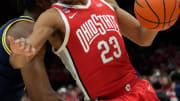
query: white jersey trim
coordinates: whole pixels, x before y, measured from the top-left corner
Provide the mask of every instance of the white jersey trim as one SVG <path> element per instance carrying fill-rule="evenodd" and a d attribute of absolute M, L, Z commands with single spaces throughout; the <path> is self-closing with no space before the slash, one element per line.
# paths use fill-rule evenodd
<path fill-rule="evenodd" d="M 56 10 L 58 11 L 64 22 L 66 30 L 65 35 L 65 37 L 61 47 L 59 47 L 59 49 L 55 51 L 53 50 L 56 55 L 57 55 L 64 49 L 65 49 L 66 46 L 69 39 L 70 31 L 70 29 L 68 21 L 66 17 L 62 12 L 62 11 L 55 7 Z"/>
<path fill-rule="evenodd" d="M 111 5 L 104 0 L 99 0 L 101 1 L 105 4 L 111 9 L 114 11 L 116 10 L 111 6 L 113 5 Z"/>
<path fill-rule="evenodd" d="M 64 4 L 60 2 L 55 3 L 57 4 L 57 5 L 69 8 L 81 9 L 85 9 L 89 8 L 91 4 L 91 0 L 88 0 L 87 4 L 85 5 L 72 5 Z"/>
<path fill-rule="evenodd" d="M 62 52 L 57 55 L 61 58 L 61 59 L 67 69 L 68 70 L 69 70 L 73 77 L 76 81 L 76 83 L 81 89 L 85 97 L 85 100 L 90 100 L 90 98 L 88 94 L 88 93 L 84 87 L 83 83 L 80 78 L 79 74 L 74 63 L 70 53 L 68 49 L 66 48 L 62 51 L 60 51 Z"/>
<path fill-rule="evenodd" d="M 76 67 L 75 67 L 72 59 L 70 54 L 69 53 L 68 49 L 66 48 L 68 40 L 69 40 L 70 33 L 70 29 L 68 21 L 66 17 L 62 12 L 62 11 L 55 7 L 62 17 L 64 21 L 66 29 L 65 38 L 63 43 L 61 47 L 56 51 L 53 49 L 53 51 L 56 55 L 60 57 L 65 66 L 71 73 L 71 74 L 76 81 L 77 85 L 80 87 L 83 92 L 85 96 L 86 101 L 87 100 L 90 100 L 90 98 L 87 91 L 85 89 L 83 85 L 77 72 L 79 71 L 76 71 Z"/>

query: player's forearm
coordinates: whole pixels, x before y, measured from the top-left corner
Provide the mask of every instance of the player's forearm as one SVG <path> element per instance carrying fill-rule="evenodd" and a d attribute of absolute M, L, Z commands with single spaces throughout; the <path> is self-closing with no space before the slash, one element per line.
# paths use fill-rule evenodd
<path fill-rule="evenodd" d="M 59 27 L 54 27 L 57 25 L 53 24 L 55 23 L 53 22 L 58 23 L 56 22 L 57 20 L 54 21 L 54 18 L 51 18 L 51 12 L 45 11 L 47 12 L 42 13 L 39 17 L 34 26 L 32 34 L 27 38 L 29 39 L 27 39 L 36 50 L 36 54 L 39 51 L 48 39 L 57 29 Z M 47 20 L 51 19 L 51 21 L 49 21 Z M 50 18 L 49 17 L 50 15 Z"/>
<path fill-rule="evenodd" d="M 158 32 L 157 31 L 153 31 L 145 28 L 141 25 L 140 24 L 136 18 L 131 15 L 127 12 L 123 10 L 118 7 L 116 10 L 117 14 L 118 22 L 120 26 L 121 32 L 123 32 L 123 35 L 128 38 L 128 39 L 141 46 L 147 46 L 151 45 Z"/>
<path fill-rule="evenodd" d="M 31 101 L 62 101 L 58 96 L 56 92 L 52 89 L 48 81 L 41 77 L 37 77 L 37 75 L 35 74 L 24 74 L 25 73 L 27 73 L 25 72 L 24 71 L 25 71 L 24 69 L 22 74 L 23 76 L 23 77 L 26 87 L 26 88 L 28 92 L 29 98 L 30 96 Z M 24 76 L 27 75 L 29 76 Z"/>
<path fill-rule="evenodd" d="M 25 67 L 21 69 L 21 73 L 27 90 L 30 97 L 32 101 L 61 101 L 58 97 L 56 93 L 52 88 L 48 79 L 48 78 L 43 61 L 43 58 L 42 57 L 38 57 L 36 56 L 29 64 L 25 65 Z M 42 60 L 39 60 L 40 59 Z"/>
<path fill-rule="evenodd" d="M 153 42 L 153 41 L 157 35 L 158 33 L 158 31 L 156 31 L 150 30 L 146 28 L 139 24 L 139 23 L 136 19 L 136 24 L 133 24 L 135 25 L 131 27 L 134 27 L 132 31 L 127 34 L 130 34 L 126 36 L 131 38 L 128 39 L 135 41 L 134 42 L 140 46 L 150 46 Z"/>
<path fill-rule="evenodd" d="M 137 44 L 137 45 L 142 46 L 150 46 L 153 42 L 153 41 L 158 33 L 158 31 L 154 31 L 147 29 L 140 25 L 138 26 L 140 27 L 137 27 L 134 29 L 130 31 L 126 32 L 125 30 L 124 35 L 125 36 L 129 39 Z"/>
<path fill-rule="evenodd" d="M 138 39 L 139 41 L 139 45 L 142 46 L 150 46 L 153 42 L 158 33 L 158 31 L 154 31 L 147 29 L 140 25 L 139 30 L 140 30 L 138 34 L 137 32 Z"/>

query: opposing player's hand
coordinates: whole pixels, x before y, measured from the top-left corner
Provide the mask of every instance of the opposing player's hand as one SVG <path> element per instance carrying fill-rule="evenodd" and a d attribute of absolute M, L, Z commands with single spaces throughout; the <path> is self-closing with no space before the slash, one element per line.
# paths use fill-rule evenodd
<path fill-rule="evenodd" d="M 10 47 L 12 52 L 14 53 L 12 54 L 23 55 L 28 56 L 32 56 L 35 54 L 35 50 L 34 46 L 33 48 L 31 44 L 27 39 L 23 38 L 18 39 L 14 40 L 14 38 L 10 36 L 8 36 L 8 39 L 10 43 Z"/>

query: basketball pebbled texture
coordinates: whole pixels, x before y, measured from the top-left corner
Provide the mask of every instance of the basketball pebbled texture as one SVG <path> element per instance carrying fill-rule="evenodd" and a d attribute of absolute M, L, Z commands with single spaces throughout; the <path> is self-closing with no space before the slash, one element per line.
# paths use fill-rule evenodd
<path fill-rule="evenodd" d="M 179 4 L 179 0 L 136 0 L 134 6 L 134 10 L 136 17 L 143 26 L 149 29 L 158 31 L 165 30 L 169 28 L 175 24 L 175 23 L 178 19 L 180 12 Z"/>

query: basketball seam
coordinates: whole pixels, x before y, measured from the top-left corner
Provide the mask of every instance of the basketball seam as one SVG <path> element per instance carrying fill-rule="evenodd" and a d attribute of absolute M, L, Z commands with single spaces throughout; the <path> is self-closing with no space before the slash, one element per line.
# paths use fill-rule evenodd
<path fill-rule="evenodd" d="M 163 4 L 164 12 L 164 22 L 162 28 L 163 29 L 164 28 L 166 23 L 165 24 L 166 20 L 166 12 L 165 1 L 163 0 Z"/>
<path fill-rule="evenodd" d="M 172 22 L 177 20 L 177 18 L 170 20 L 166 22 L 157 22 L 149 20 L 143 17 L 135 10 L 136 15 L 137 15 L 144 20 L 148 22 L 158 24 L 159 25 L 160 24 L 164 24 Z M 153 28 L 155 27 L 151 28 L 151 29 L 155 29 L 157 27 Z"/>
<path fill-rule="evenodd" d="M 135 1 L 135 2 L 139 7 L 144 8 L 138 1 L 138 0 Z"/>
<path fill-rule="evenodd" d="M 170 16 L 170 18 L 169 20 L 170 22 L 175 11 L 176 7 L 177 0 L 175 0 L 175 5 L 173 10 Z M 171 26 L 169 21 L 168 25 Z"/>
<path fill-rule="evenodd" d="M 158 20 L 158 22 L 156 26 L 152 28 L 154 29 L 158 27 L 160 23 L 160 19 L 158 15 L 156 13 L 152 8 L 148 2 L 147 0 L 144 0 L 150 9 L 154 14 L 156 16 Z"/>
<path fill-rule="evenodd" d="M 177 18 L 167 21 L 163 22 L 159 22 L 153 21 L 147 19 L 142 16 L 135 10 L 136 15 L 137 15 L 143 19 L 144 20 L 148 22 L 157 24 L 161 24 L 166 23 L 164 24 L 169 23 L 173 21 L 177 20 Z"/>

